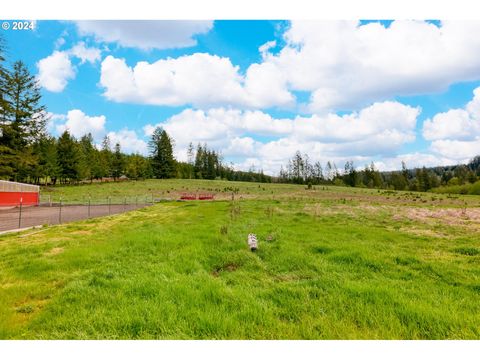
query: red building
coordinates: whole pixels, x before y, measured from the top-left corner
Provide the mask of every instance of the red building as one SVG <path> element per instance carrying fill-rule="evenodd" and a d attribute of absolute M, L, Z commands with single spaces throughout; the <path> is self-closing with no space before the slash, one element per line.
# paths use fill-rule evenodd
<path fill-rule="evenodd" d="M 26 184 L 15 182 L 0 180 L 0 206 L 19 206 L 21 202 L 22 206 L 39 205 L 39 186 L 35 185 Z"/>

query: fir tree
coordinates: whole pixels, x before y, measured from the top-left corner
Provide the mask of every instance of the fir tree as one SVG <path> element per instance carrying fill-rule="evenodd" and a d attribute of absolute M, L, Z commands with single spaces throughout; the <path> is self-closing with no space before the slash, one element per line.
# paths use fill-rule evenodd
<path fill-rule="evenodd" d="M 118 180 L 123 173 L 124 169 L 124 164 L 123 155 L 121 152 L 121 148 L 119 143 L 115 143 L 114 151 L 112 161 L 112 173 L 114 180 Z"/>
<path fill-rule="evenodd" d="M 17 151 L 27 145 L 32 143 L 45 135 L 47 118 L 44 106 L 40 104 L 41 98 L 40 87 L 34 75 L 31 76 L 24 62 L 18 61 L 13 64 L 13 69 L 8 75 L 6 80 L 4 101 L 5 101 L 4 119 L 13 130 L 13 134 L 11 146 Z"/>
<path fill-rule="evenodd" d="M 111 177 L 112 175 L 112 157 L 113 155 L 111 149 L 110 139 L 108 135 L 103 138 L 102 142 L 101 149 L 99 156 L 99 163 L 100 163 L 99 167 L 101 170 L 98 174 L 100 178 L 107 177 Z"/>
<path fill-rule="evenodd" d="M 173 156 L 173 146 L 172 141 L 165 130 L 159 127 L 157 127 L 152 135 L 149 145 L 150 149 L 152 169 L 156 178 L 171 178 L 176 176 L 176 171 L 175 160 Z"/>
<path fill-rule="evenodd" d="M 59 173 L 62 183 L 71 182 L 78 182 L 81 178 L 81 171 L 80 166 L 81 156 L 79 147 L 78 147 L 75 139 L 71 136 L 67 130 L 60 136 L 57 145 L 57 152 L 58 164 L 60 169 Z"/>

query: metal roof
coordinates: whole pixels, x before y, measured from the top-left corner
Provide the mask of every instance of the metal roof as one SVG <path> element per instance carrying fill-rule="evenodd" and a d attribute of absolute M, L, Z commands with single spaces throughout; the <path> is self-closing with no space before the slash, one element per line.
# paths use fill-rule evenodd
<path fill-rule="evenodd" d="M 37 185 L 25 184 L 23 183 L 0 180 L 0 192 L 39 192 L 40 187 Z"/>

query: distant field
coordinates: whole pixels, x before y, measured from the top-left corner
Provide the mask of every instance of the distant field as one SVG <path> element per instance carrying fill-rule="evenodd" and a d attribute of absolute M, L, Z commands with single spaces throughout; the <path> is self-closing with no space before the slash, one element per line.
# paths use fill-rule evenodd
<path fill-rule="evenodd" d="M 87 197 L 151 195 L 155 198 L 176 200 L 182 192 L 214 192 L 218 201 L 164 202 L 138 211 L 0 237 L 0 338 L 57 339 L 447 339 L 480 339 L 480 197 L 427 194 L 316 186 L 314 190 L 306 190 L 305 186 L 188 180 L 152 180 L 141 182 L 112 183 L 53 188 L 41 193 L 77 202 Z M 259 237 L 259 251 L 251 254 L 245 240 L 250 231 Z M 230 201 L 232 187 L 239 189 L 234 201 Z"/>
<path fill-rule="evenodd" d="M 269 184 L 242 182 L 180 179 L 155 180 L 96 183 L 70 186 L 41 187 L 41 201 L 51 200 L 57 203 L 61 198 L 63 202 L 86 202 L 90 198 L 92 202 L 106 202 L 108 198 L 121 202 L 126 197 L 130 201 L 137 196 L 139 200 L 150 199 L 178 200 L 183 193 L 214 193 L 217 200 L 230 200 L 232 191 L 236 190 L 235 198 L 250 199 L 302 198 L 319 197 L 323 199 L 329 198 L 338 199 L 351 197 L 351 200 L 370 201 L 381 203 L 417 205 L 452 206 L 480 206 L 480 196 L 474 196 L 450 194 L 440 194 L 355 188 L 315 185 L 312 190 L 306 191 L 306 185 L 280 184 Z"/>

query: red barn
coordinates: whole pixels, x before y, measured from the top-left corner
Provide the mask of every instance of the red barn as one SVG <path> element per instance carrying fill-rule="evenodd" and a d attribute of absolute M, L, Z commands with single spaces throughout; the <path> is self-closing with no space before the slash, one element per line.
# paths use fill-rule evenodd
<path fill-rule="evenodd" d="M 39 186 L 35 185 L 26 184 L 15 182 L 0 180 L 0 206 L 18 206 L 22 202 L 22 206 L 33 205 L 39 205 Z"/>

